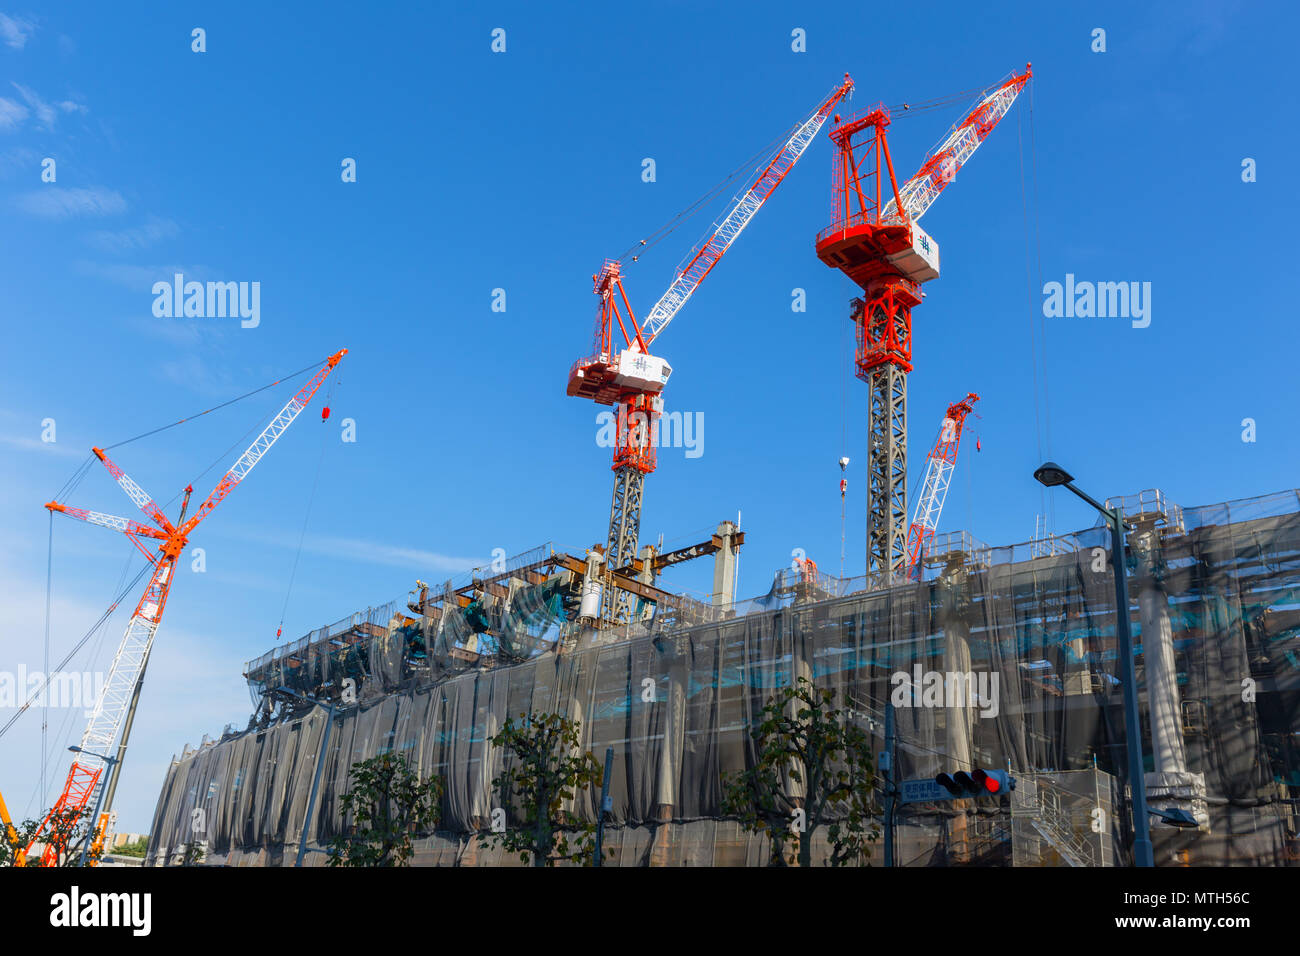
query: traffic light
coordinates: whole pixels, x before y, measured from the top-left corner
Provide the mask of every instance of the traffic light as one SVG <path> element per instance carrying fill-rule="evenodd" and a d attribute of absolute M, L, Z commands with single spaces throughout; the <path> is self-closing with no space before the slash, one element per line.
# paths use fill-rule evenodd
<path fill-rule="evenodd" d="M 954 797 L 970 797 L 984 795 L 1000 796 L 1009 793 L 1015 789 L 1015 781 L 1007 771 L 977 769 L 970 772 L 960 771 L 953 774 L 939 773 L 934 780 Z"/>

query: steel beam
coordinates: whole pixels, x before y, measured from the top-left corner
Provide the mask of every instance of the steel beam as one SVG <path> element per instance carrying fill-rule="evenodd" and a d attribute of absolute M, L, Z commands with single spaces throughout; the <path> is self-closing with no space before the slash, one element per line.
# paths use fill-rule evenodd
<path fill-rule="evenodd" d="M 611 502 L 609 529 L 606 546 L 606 567 L 612 569 L 627 568 L 637 557 L 642 500 L 646 475 L 633 466 L 625 465 L 614 470 L 614 484 Z M 626 623 L 631 616 L 630 601 L 627 593 L 612 587 L 606 587 L 603 602 L 605 620 L 615 624 Z"/>

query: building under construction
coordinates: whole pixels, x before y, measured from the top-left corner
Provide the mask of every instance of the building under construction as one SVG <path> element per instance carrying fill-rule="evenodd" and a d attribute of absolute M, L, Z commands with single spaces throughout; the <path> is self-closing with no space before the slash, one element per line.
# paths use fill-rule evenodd
<path fill-rule="evenodd" d="M 905 575 L 888 585 L 822 576 L 809 564 L 780 572 L 764 597 L 737 602 L 731 589 L 741 534 L 724 522 L 708 542 L 664 555 L 647 546 L 629 566 L 609 568 L 599 547 L 579 556 L 544 546 L 470 579 L 426 587 L 274 649 L 245 667 L 256 708 L 247 726 L 185 750 L 166 775 L 153 821 L 149 863 L 173 865 L 197 842 L 210 865 L 294 865 L 308 812 L 306 866 L 326 863 L 325 844 L 344 827 L 339 805 L 353 763 L 388 750 L 404 754 L 421 773 L 444 781 L 439 829 L 416 840 L 416 865 L 517 865 L 518 860 L 482 845 L 495 807 L 516 812 L 492 787 L 504 755 L 489 742 L 508 715 L 555 711 L 579 721 L 584 749 L 615 752 L 605 842 L 613 865 L 762 865 L 769 859 L 765 841 L 721 814 L 722 774 L 743 769 L 755 756 L 749 728 L 774 691 L 803 676 L 833 691 L 838 706 L 885 750 L 885 723 L 892 723 L 897 780 L 921 780 L 972 766 L 1008 768 L 1018 785 L 1010 797 L 906 802 L 895 813 L 896 865 L 1124 866 L 1131 842 L 1114 580 L 1105 527 L 1013 546 L 990 547 L 962 532 L 934 537 L 917 580 Z M 1197 826 L 1152 825 L 1156 865 L 1288 865 L 1296 859 L 1300 776 L 1300 491 L 1185 509 L 1155 491 L 1117 500 L 1130 524 L 1126 545 L 1142 726 L 1148 800 L 1154 811 L 1182 810 Z M 715 590 L 708 604 L 661 589 L 660 573 L 679 561 L 713 560 Z M 599 794 L 578 793 L 572 810 L 594 820 Z M 628 620 L 602 613 L 612 589 Z M 951 694 L 968 677 L 979 694 Z M 949 692 L 930 695 L 932 673 Z"/>

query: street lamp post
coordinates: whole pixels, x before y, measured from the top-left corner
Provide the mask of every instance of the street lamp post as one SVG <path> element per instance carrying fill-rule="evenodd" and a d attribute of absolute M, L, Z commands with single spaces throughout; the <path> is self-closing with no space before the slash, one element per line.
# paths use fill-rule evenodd
<path fill-rule="evenodd" d="M 1145 788 L 1145 779 L 1132 633 L 1123 535 L 1125 524 L 1121 507 L 1108 508 L 1073 485 L 1073 477 L 1058 464 L 1048 460 L 1034 472 L 1034 478 L 1046 487 L 1063 486 L 1101 513 L 1110 528 L 1112 561 L 1115 583 L 1118 652 L 1120 659 L 1126 739 L 1134 832 L 1134 866 L 1153 867 L 1154 861 Z"/>
<path fill-rule="evenodd" d="M 82 868 L 87 867 L 88 852 L 97 830 L 97 821 L 104 794 L 106 781 L 102 780 L 96 788 L 96 800 L 90 823 L 90 829 L 83 839 L 79 863 Z M 77 746 L 69 746 L 69 751 L 76 753 L 83 753 L 105 760 L 107 773 L 111 775 L 113 767 L 118 761 L 117 759 L 89 751 Z"/>

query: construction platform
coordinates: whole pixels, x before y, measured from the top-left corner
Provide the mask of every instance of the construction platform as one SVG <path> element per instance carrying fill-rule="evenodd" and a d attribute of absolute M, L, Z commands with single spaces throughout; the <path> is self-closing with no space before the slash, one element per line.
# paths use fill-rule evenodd
<path fill-rule="evenodd" d="M 211 865 L 293 865 L 327 720 L 334 720 L 308 834 L 307 866 L 325 863 L 324 845 L 341 830 L 339 803 L 352 763 L 391 749 L 445 782 L 439 828 L 416 841 L 416 865 L 519 865 L 480 843 L 499 798 L 490 786 L 503 757 L 489 742 L 506 717 L 529 711 L 560 712 L 580 722 L 583 746 L 600 756 L 613 746 L 612 804 L 604 840 L 613 865 L 762 865 L 768 860 L 765 842 L 721 815 L 722 775 L 754 759 L 749 729 L 774 691 L 803 675 L 829 690 L 882 751 L 886 708 L 895 713 L 898 778 L 919 779 L 974 766 L 1009 768 L 1020 784 L 1010 801 L 994 798 L 904 805 L 896 816 L 898 865 L 1106 866 L 1127 863 L 1126 767 L 1109 532 L 1100 527 L 1012 546 L 991 547 L 962 532 L 937 537 L 921 580 L 868 591 L 865 578 L 836 579 L 805 568 L 781 571 L 767 595 L 737 603 L 728 592 L 739 533 L 726 523 L 690 557 L 713 556 L 717 591 L 709 603 L 663 591 L 655 581 L 667 558 L 645 548 L 635 567 L 604 569 L 598 549 L 579 557 L 544 545 L 470 581 L 424 587 L 270 652 L 245 667 L 256 708 L 247 726 L 183 751 L 166 775 L 153 822 L 149 864 L 175 864 L 189 843 L 201 842 Z M 1300 858 L 1300 492 L 1182 509 L 1153 490 L 1120 500 L 1129 521 L 1128 560 L 1149 799 L 1153 809 L 1185 809 L 1195 828 L 1152 827 L 1157 865 L 1290 865 Z M 917 689 L 919 675 L 980 675 L 980 698 L 928 700 Z M 637 602 L 632 622 L 609 627 L 596 616 L 595 587 L 623 587 Z M 596 794 L 578 794 L 572 810 L 594 820 Z M 198 808 L 206 828 L 191 829 Z"/>

